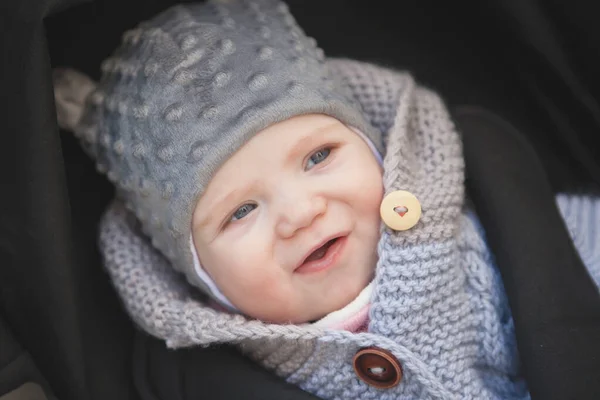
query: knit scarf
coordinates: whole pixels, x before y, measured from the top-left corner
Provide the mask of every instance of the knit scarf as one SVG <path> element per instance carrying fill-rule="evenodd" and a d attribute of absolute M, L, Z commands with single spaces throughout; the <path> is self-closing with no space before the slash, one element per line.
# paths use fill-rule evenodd
<path fill-rule="evenodd" d="M 328 67 L 345 80 L 373 126 L 383 133 L 386 145 L 383 182 L 386 194 L 396 190 L 408 190 L 418 198 L 423 209 L 419 224 L 407 231 L 397 233 L 382 225 L 367 332 L 356 333 L 311 325 L 276 325 L 217 311 L 206 305 L 196 290 L 177 274 L 141 233 L 137 221 L 117 200 L 110 206 L 101 223 L 100 245 L 106 267 L 129 314 L 147 332 L 166 341 L 172 348 L 223 343 L 233 344 L 274 373 L 318 396 L 327 399 L 527 399 L 528 391 L 520 375 L 512 322 L 500 277 L 486 246 L 483 232 L 464 200 L 464 164 L 460 138 L 443 103 L 436 94 L 416 84 L 410 75 L 365 63 L 346 60 L 328 60 Z M 403 378 L 397 386 L 387 389 L 374 388 L 358 378 L 352 367 L 352 357 L 362 348 L 373 346 L 389 350 L 402 364 Z"/>

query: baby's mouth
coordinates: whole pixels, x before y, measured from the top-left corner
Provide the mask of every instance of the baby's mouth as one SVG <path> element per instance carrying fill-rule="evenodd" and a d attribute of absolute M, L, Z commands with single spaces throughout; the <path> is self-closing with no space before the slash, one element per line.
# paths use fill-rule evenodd
<path fill-rule="evenodd" d="M 337 265 L 342 252 L 343 252 L 347 241 L 347 234 L 340 235 L 337 235 L 331 239 L 328 240 L 305 257 L 303 261 L 295 268 L 294 272 L 304 274 L 308 274 L 324 270 Z"/>
<path fill-rule="evenodd" d="M 318 260 L 324 257 L 327 252 L 327 250 L 340 238 L 334 238 L 325 243 L 325 244 L 316 250 L 312 253 L 304 260 L 303 264 L 304 264 L 311 261 Z"/>

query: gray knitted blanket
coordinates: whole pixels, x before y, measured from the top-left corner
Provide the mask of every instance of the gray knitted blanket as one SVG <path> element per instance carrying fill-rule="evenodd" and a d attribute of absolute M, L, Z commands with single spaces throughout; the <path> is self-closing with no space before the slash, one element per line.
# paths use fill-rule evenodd
<path fill-rule="evenodd" d="M 501 280 L 488 252 L 481 228 L 464 204 L 464 166 L 460 139 L 441 100 L 434 93 L 416 85 L 410 75 L 363 63 L 345 60 L 328 60 L 329 68 L 346 80 L 370 121 L 385 136 L 384 191 L 406 190 L 416 195 L 422 206 L 422 218 L 413 229 L 398 233 L 382 227 L 368 332 L 360 333 L 322 329 L 309 325 L 273 325 L 219 312 L 206 306 L 185 279 L 178 275 L 140 232 L 136 221 L 118 201 L 114 202 L 102 220 L 100 242 L 105 264 L 129 314 L 147 332 L 164 340 L 172 347 L 234 343 L 253 358 L 289 381 L 324 399 L 523 399 L 530 397 L 520 375 L 512 322 Z M 378 390 L 360 380 L 352 368 L 352 358 L 359 349 L 374 346 L 390 351 L 402 365 L 403 379 L 396 387 Z"/>

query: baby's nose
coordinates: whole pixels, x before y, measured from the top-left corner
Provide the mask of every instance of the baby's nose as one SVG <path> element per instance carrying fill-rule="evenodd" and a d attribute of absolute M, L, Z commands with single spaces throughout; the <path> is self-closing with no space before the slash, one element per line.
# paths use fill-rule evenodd
<path fill-rule="evenodd" d="M 316 195 L 298 195 L 294 196 L 286 197 L 286 201 L 282 202 L 280 208 L 277 229 L 279 235 L 286 238 L 293 236 L 298 231 L 311 225 L 317 218 L 325 213 L 327 208 L 327 203 L 324 197 Z"/>

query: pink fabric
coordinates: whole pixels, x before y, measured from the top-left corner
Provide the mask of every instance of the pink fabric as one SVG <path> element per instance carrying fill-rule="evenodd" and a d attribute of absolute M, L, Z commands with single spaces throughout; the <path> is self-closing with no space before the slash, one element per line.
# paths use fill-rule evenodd
<path fill-rule="evenodd" d="M 368 327 L 368 320 L 369 304 L 365 304 L 357 313 L 353 315 L 349 318 L 334 325 L 330 328 L 341 330 L 346 330 L 355 333 L 363 332 L 367 331 Z"/>

